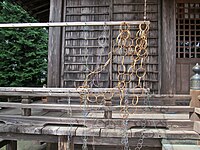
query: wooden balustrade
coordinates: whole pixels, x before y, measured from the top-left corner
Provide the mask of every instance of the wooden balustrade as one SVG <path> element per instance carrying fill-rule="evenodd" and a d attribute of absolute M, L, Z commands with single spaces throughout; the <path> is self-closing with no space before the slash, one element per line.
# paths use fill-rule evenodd
<path fill-rule="evenodd" d="M 98 144 L 99 141 L 107 145 L 120 145 L 120 142 L 113 142 L 116 141 L 120 141 L 121 135 L 120 133 L 123 121 L 122 117 L 120 114 L 121 107 L 119 104 L 119 94 L 117 94 L 118 89 L 105 89 L 89 89 L 87 90 L 93 93 L 103 92 L 109 95 L 109 92 L 116 91 L 112 99 L 104 100 L 104 104 L 101 105 L 94 103 L 87 104 L 85 109 L 88 113 L 87 119 L 80 115 L 78 116 L 55 116 L 57 115 L 49 116 L 44 116 L 34 115 L 34 110 L 52 110 L 56 115 L 56 111 L 67 113 L 70 111 L 75 112 L 81 112 L 84 105 L 80 105 L 80 94 L 83 89 L 67 88 L 15 88 L 5 87 L 7 88 L 0 87 L 0 97 L 21 97 L 21 103 L 13 102 L 0 102 L 0 107 L 5 108 L 16 108 L 22 110 L 22 116 L 18 115 L 12 115 L 0 114 L 0 138 L 5 138 L 5 140 L 11 140 L 21 138 L 44 140 L 44 142 L 58 142 L 58 150 L 69 149 L 74 149 L 74 144 L 82 144 L 80 136 L 84 136 L 85 130 L 87 130 L 88 144 Z M 128 124 L 128 137 L 137 139 L 141 130 L 142 123 L 141 120 L 144 119 L 144 114 L 140 113 L 145 111 L 146 127 L 151 128 L 145 131 L 145 135 L 155 134 L 146 139 L 151 143 L 153 139 L 172 138 L 181 139 L 186 137 L 195 140 L 199 138 L 198 132 L 199 124 L 195 122 L 195 124 L 189 120 L 189 113 L 194 113 L 199 114 L 200 110 L 189 106 L 164 106 L 138 105 L 136 106 L 129 106 L 129 111 L 132 112 L 138 111 L 134 114 L 130 114 Z M 188 95 L 171 95 L 167 94 L 163 95 L 153 94 L 148 96 L 150 100 L 163 101 L 190 100 L 192 96 Z M 31 103 L 31 99 L 35 97 L 53 97 L 61 100 L 63 99 L 65 103 L 49 103 L 35 102 Z M 130 99 L 135 94 L 139 94 L 140 96 L 139 102 L 148 95 L 143 94 L 143 89 L 128 89 L 128 95 Z M 69 146 L 67 136 L 70 132 L 71 136 L 71 142 Z M 181 129 L 189 130 L 186 135 Z M 69 96 L 71 99 L 71 104 L 67 103 Z M 196 132 L 192 131 L 193 125 Z M 95 137 L 93 142 L 92 139 L 93 135 Z M 95 124 L 99 127 L 94 128 Z M 151 129 L 155 127 L 160 129 Z M 184 119 L 188 117 L 188 121 Z M 6 135 L 8 131 L 9 136 Z M 134 146 L 136 143 L 132 143 Z M 160 144 L 156 145 L 160 147 Z"/>

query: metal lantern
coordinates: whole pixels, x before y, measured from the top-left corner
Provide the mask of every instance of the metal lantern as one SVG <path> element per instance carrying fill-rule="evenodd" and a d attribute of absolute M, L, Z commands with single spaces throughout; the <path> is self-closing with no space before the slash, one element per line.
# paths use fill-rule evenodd
<path fill-rule="evenodd" d="M 197 63 L 192 69 L 195 74 L 196 75 L 193 75 L 190 79 L 190 89 L 195 90 L 200 90 L 200 65 Z"/>

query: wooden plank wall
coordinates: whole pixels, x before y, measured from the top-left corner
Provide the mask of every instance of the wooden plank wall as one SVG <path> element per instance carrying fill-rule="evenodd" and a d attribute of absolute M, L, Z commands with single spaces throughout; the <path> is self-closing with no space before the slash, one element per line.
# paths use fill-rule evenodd
<path fill-rule="evenodd" d="M 176 74 L 177 78 L 176 85 L 176 93 L 178 94 L 182 94 L 189 93 L 190 91 L 190 79 L 194 73 L 192 70 L 192 69 L 198 61 L 199 62 L 200 62 L 200 58 L 177 58 L 176 61 Z"/>
<path fill-rule="evenodd" d="M 62 50 L 62 61 L 61 84 L 62 87 L 73 87 L 78 86 L 82 84 L 88 72 L 86 69 L 85 53 L 87 53 L 88 59 L 87 66 L 90 70 L 94 69 L 97 63 L 105 63 L 106 59 L 108 58 L 107 53 L 111 50 L 113 42 L 119 32 L 119 26 L 108 27 L 107 33 L 108 43 L 105 50 L 105 53 L 103 53 L 101 62 L 98 62 L 97 57 L 98 59 L 100 48 L 98 41 L 98 37 L 103 33 L 103 27 L 99 26 L 93 26 L 87 27 L 66 27 L 64 34 L 64 42 Z M 67 21 L 123 21 L 143 20 L 144 8 L 144 1 L 138 0 L 108 0 L 110 1 L 104 0 L 99 1 L 87 0 L 67 0 L 65 4 L 64 15 L 64 20 Z M 159 79 L 158 74 L 158 0 L 147 0 L 147 20 L 151 21 L 148 43 L 149 56 L 147 62 L 147 75 L 145 79 L 147 85 L 154 93 L 158 93 L 159 89 L 158 84 Z M 100 87 L 114 87 L 117 83 L 117 67 L 121 60 L 116 61 L 118 56 L 113 56 L 111 65 L 106 68 L 98 78 Z M 135 33 L 137 26 L 131 26 L 132 34 Z M 127 61 L 125 65 L 130 65 L 132 61 Z M 128 87 L 134 87 L 134 81 Z M 88 48 L 88 52 L 87 52 L 86 47 Z M 87 35 L 87 38 L 84 37 Z M 134 38 L 134 34 L 132 35 Z"/>
<path fill-rule="evenodd" d="M 105 52 L 102 56 L 103 57 L 102 62 L 98 62 L 97 59 L 99 55 L 100 47 L 98 43 L 98 38 L 101 34 L 104 28 L 100 26 L 82 26 L 80 27 L 67 27 L 65 32 L 65 36 L 63 57 L 64 61 L 63 72 L 63 80 L 62 78 L 63 87 L 73 87 L 80 86 L 83 82 L 85 80 L 86 76 L 89 72 L 87 69 L 91 70 L 95 69 L 97 63 L 104 63 L 107 58 L 108 46 L 106 47 Z M 98 1 L 84 0 L 67 0 L 65 12 L 65 20 L 70 22 L 71 21 L 110 21 L 109 10 L 109 1 L 105 0 Z M 109 87 L 109 72 L 107 68 L 100 76 L 96 77 L 99 81 L 99 84 L 103 87 Z"/>
<path fill-rule="evenodd" d="M 161 75 L 161 92 L 167 94 L 174 94 L 176 90 L 176 45 L 176 30 L 175 11 L 175 2 L 174 0 L 170 0 L 166 1 L 167 0 L 162 0 L 162 37 L 161 60 L 162 58 L 161 62 L 162 66 L 161 65 L 162 70 Z"/>
<path fill-rule="evenodd" d="M 147 3 L 147 19 L 151 22 L 149 35 L 148 39 L 148 43 L 149 57 L 148 57 L 146 69 L 147 69 L 147 74 L 145 79 L 146 81 L 146 86 L 152 90 L 150 91 L 157 93 L 158 91 L 158 1 L 156 0 L 148 0 Z M 117 21 L 120 20 L 143 20 L 144 14 L 144 1 L 138 0 L 123 0 L 125 1 L 118 0 L 114 0 L 113 7 L 114 7 L 113 12 L 113 20 Z M 118 82 L 117 77 L 118 74 L 117 69 L 121 62 L 120 60 L 121 60 L 119 56 L 114 55 L 113 58 L 114 60 L 112 66 L 112 72 L 113 86 L 116 86 Z M 115 39 L 119 32 L 119 27 L 115 26 L 113 30 L 113 39 L 114 37 Z M 130 57 L 126 57 L 125 60 L 125 64 L 129 66 L 131 64 L 131 60 Z M 132 29 L 132 37 L 134 37 L 134 33 L 136 33 L 138 27 L 136 25 L 136 29 Z M 130 88 L 135 86 L 133 81 L 129 85 Z M 116 60 L 115 57 L 119 57 Z"/>

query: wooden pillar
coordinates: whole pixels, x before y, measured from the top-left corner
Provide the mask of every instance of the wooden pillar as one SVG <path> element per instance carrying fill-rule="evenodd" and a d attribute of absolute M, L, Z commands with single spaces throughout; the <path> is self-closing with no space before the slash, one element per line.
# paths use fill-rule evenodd
<path fill-rule="evenodd" d="M 112 106 L 112 99 L 111 99 L 113 96 L 113 94 L 108 92 L 109 93 L 105 93 L 104 97 L 105 97 L 104 105 L 107 106 Z M 104 118 L 107 119 L 112 119 L 112 111 L 110 110 L 104 110 Z"/>
<path fill-rule="evenodd" d="M 175 94 L 176 92 L 176 27 L 175 4 L 175 0 L 162 0 L 162 6 L 161 13 L 162 11 L 161 20 L 162 20 L 161 23 L 161 93 L 164 94 Z"/>
<path fill-rule="evenodd" d="M 63 136 L 58 136 L 58 150 L 74 150 L 74 147 L 73 140 L 72 138 L 69 144 L 68 142 L 68 138 L 69 137 L 65 136 L 61 135 Z"/>
<path fill-rule="evenodd" d="M 17 150 L 17 141 L 10 141 L 6 146 L 6 150 Z"/>
<path fill-rule="evenodd" d="M 21 111 L 22 115 L 23 116 L 31 116 L 31 109 L 29 108 L 22 108 L 22 113 Z M 31 99 L 27 97 L 22 97 L 22 99 L 21 103 L 24 104 L 30 104 L 31 103 Z"/>
<path fill-rule="evenodd" d="M 61 34 L 62 28 L 60 27 L 49 27 L 49 35 L 48 54 L 48 77 L 47 86 L 50 87 L 60 87 L 60 80 L 61 58 L 61 50 L 62 32 Z M 50 0 L 50 14 L 49 21 L 52 22 L 61 22 L 62 20 L 62 8 L 63 0 Z"/>
<path fill-rule="evenodd" d="M 60 87 L 61 73 L 61 51 L 62 31 L 61 33 L 62 29 L 61 27 L 49 27 L 49 34 L 48 53 L 48 72 L 47 83 L 47 87 Z M 62 20 L 62 12 L 63 14 L 62 8 L 63 0 L 50 0 L 50 14 L 49 21 L 52 22 L 61 22 Z M 55 102 L 58 100 L 55 98 L 48 98 L 47 102 Z"/>

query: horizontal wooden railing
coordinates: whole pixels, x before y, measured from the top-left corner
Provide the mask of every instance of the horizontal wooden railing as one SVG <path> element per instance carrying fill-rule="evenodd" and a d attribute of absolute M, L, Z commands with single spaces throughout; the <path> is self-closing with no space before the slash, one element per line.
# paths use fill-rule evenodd
<path fill-rule="evenodd" d="M 22 109 L 22 115 L 27 116 L 31 116 L 31 110 L 34 109 L 58 110 L 82 110 L 83 106 L 80 103 L 80 95 L 86 93 L 114 93 L 111 100 L 106 100 L 100 105 L 93 103 L 88 104 L 84 109 L 88 111 L 104 111 L 104 117 L 108 119 L 112 119 L 112 111 L 121 111 L 121 106 L 119 106 L 119 93 L 116 93 L 120 90 L 116 88 L 90 88 L 86 89 L 78 88 L 43 88 L 21 87 L 0 87 L 0 96 L 7 97 L 21 97 L 21 103 L 5 102 L 0 102 L 0 107 L 17 108 Z M 129 111 L 134 112 L 132 111 L 142 112 L 145 108 L 149 111 L 166 113 L 167 112 L 193 112 L 194 110 L 193 108 L 185 109 L 187 107 L 179 106 L 170 106 L 172 107 L 164 106 L 152 106 L 128 106 Z M 149 99 L 157 101 L 160 100 L 164 101 L 171 100 L 169 101 L 181 100 L 185 100 L 189 101 L 192 97 L 189 95 L 175 95 L 165 94 L 161 95 L 157 94 L 149 94 L 148 97 Z M 31 103 L 31 97 L 55 97 L 59 99 L 65 99 L 65 103 L 67 102 L 67 97 L 71 99 L 70 106 L 69 104 L 55 104 L 42 103 L 44 104 L 38 103 Z M 135 94 L 139 96 L 139 101 L 142 101 L 143 98 L 147 96 L 148 89 L 135 88 L 131 88 L 127 90 L 127 94 L 129 98 L 134 98 Z M 93 95 L 89 96 L 92 98 Z"/>
<path fill-rule="evenodd" d="M 86 89 L 76 88 L 22 88 L 4 87 L 0 87 L 0 96 L 6 96 L 10 97 L 15 96 L 21 96 L 40 97 L 72 97 L 70 98 L 76 97 L 80 97 L 80 93 L 83 92 L 100 93 L 117 92 L 120 90 L 116 88 L 89 88 L 85 90 Z M 160 99 L 164 100 L 167 99 L 182 100 L 180 99 L 190 100 L 192 96 L 188 95 L 184 95 L 168 94 L 151 94 L 147 97 L 151 98 L 156 99 Z M 146 94 L 142 94 L 147 92 L 147 90 L 145 89 L 135 88 L 131 88 L 127 90 L 127 93 L 128 97 L 134 96 L 134 94 L 139 94 L 139 97 L 143 98 L 148 96 Z M 115 97 L 119 97 L 119 94 L 115 93 L 114 96 Z"/>
<path fill-rule="evenodd" d="M 80 99 L 80 94 L 84 94 L 85 89 L 77 88 L 27 88 L 5 87 L 0 87 L 0 97 L 21 97 L 21 102 L 0 102 L 0 107 L 5 108 L 16 108 L 22 110 L 22 115 L 18 114 L 19 115 L 0 114 L 0 124 L 3 128 L 0 128 L 1 137 L 7 133 L 15 135 L 26 133 L 27 136 L 37 134 L 38 137 L 54 137 L 54 143 L 58 139 L 62 137 L 66 138 L 66 134 L 70 133 L 73 138 L 73 143 L 79 143 L 75 140 L 85 134 L 83 134 L 87 129 L 88 140 L 95 134 L 99 138 L 121 138 L 121 130 L 123 122 L 123 117 L 120 113 L 121 107 L 119 104 L 113 102 L 119 102 L 118 88 L 102 88 L 86 89 L 87 92 L 96 93 L 102 93 L 117 92 L 110 101 L 105 100 L 105 102 L 101 104 L 91 103 L 86 106 L 79 103 Z M 149 105 L 128 106 L 128 109 L 131 113 L 137 111 L 137 113 L 131 114 L 128 119 L 128 133 L 131 133 L 130 138 L 138 138 L 138 134 L 142 131 L 137 128 L 141 128 L 145 120 L 145 127 L 149 129 L 144 131 L 145 134 L 151 132 L 156 135 L 148 138 L 173 138 L 181 139 L 180 135 L 189 138 L 196 140 L 200 137 L 196 132 L 192 131 L 194 123 L 189 118 L 189 113 L 199 113 L 198 109 L 188 106 L 170 106 L 166 105 L 158 106 L 148 104 Z M 168 100 L 172 101 L 179 100 L 191 100 L 191 95 L 149 94 L 149 99 L 166 101 Z M 64 103 L 41 103 L 43 101 L 31 103 L 30 99 L 36 97 L 51 97 L 59 99 L 64 99 Z M 41 115 L 30 114 L 35 110 L 43 110 L 47 112 L 50 110 L 54 112 L 58 111 L 63 112 L 66 116 L 62 115 L 58 117 L 55 115 Z M 127 92 L 130 99 L 134 94 L 138 94 L 140 97 L 139 101 L 147 96 L 144 89 L 129 89 Z M 87 117 L 78 113 L 83 111 L 83 110 L 89 112 Z M 197 129 L 200 124 L 195 122 L 195 131 L 200 131 Z M 73 115 L 69 116 L 69 111 L 73 111 Z M 69 96 L 71 100 L 70 105 L 68 101 Z M 184 130 L 188 130 L 186 135 Z M 163 133 L 160 133 L 161 129 Z M 17 129 L 15 133 L 15 128 Z M 76 101 L 76 103 L 72 102 Z"/>
<path fill-rule="evenodd" d="M 0 102 L 0 107 L 11 108 L 23 108 L 38 109 L 55 110 L 79 110 L 83 107 L 81 105 L 77 105 L 59 104 L 46 104 L 32 103 L 28 104 L 7 102 Z M 146 107 L 149 111 L 156 112 L 175 112 L 173 113 L 181 112 L 185 112 L 185 113 L 194 111 L 194 108 L 187 106 L 149 106 L 129 106 L 129 110 L 131 111 L 136 110 L 139 112 L 145 109 Z M 121 107 L 122 106 L 114 106 L 96 105 L 89 105 L 85 108 L 84 108 L 85 110 L 90 111 L 100 111 L 104 110 L 111 111 L 120 111 Z M 200 110 L 199 111 L 200 113 Z"/>

